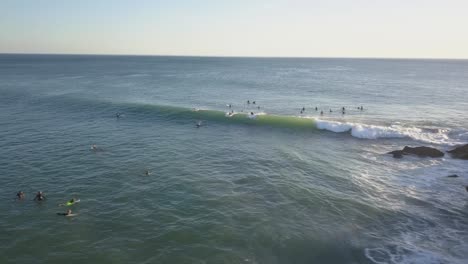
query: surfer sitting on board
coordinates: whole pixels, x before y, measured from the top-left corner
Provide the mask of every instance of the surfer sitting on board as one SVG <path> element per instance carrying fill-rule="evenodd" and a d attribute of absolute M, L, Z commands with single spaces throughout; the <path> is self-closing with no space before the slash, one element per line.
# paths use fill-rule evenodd
<path fill-rule="evenodd" d="M 18 200 L 23 200 L 25 196 L 23 191 L 19 191 L 16 195 Z"/>
<path fill-rule="evenodd" d="M 35 200 L 40 201 L 46 200 L 45 199 L 45 197 L 41 191 L 39 191 L 36 195 L 34 199 L 32 200 L 37 201 Z"/>

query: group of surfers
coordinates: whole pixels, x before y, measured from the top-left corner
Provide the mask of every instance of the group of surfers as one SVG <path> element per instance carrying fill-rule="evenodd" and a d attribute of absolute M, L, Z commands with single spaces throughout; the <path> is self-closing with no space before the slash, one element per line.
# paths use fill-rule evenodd
<path fill-rule="evenodd" d="M 341 108 L 341 113 L 344 115 L 346 112 L 346 108 L 344 107 Z M 305 106 L 304 108 L 303 106 L 301 110 L 300 109 L 300 114 L 303 114 L 306 110 Z M 357 109 L 361 111 L 363 111 L 364 110 L 363 106 L 358 106 Z M 323 117 L 324 113 L 322 109 L 320 112 L 320 116 L 321 114 Z M 318 107 L 315 107 L 315 111 L 318 111 L 319 110 Z M 331 109 L 329 109 L 329 112 L 331 113 L 334 111 Z"/>
<path fill-rule="evenodd" d="M 37 201 L 39 202 L 44 201 L 47 199 L 42 191 L 38 191 L 35 196 L 33 200 L 33 201 Z M 80 199 L 73 198 L 72 199 L 63 204 L 59 204 L 59 206 L 70 206 L 80 201 L 78 200 Z M 24 200 L 25 198 L 25 194 L 23 191 L 19 191 L 16 195 L 16 199 L 19 200 Z M 73 214 L 73 213 L 71 209 L 69 209 L 64 213 L 57 213 L 57 215 L 70 216 L 74 216 L 78 214 Z"/>
<path fill-rule="evenodd" d="M 254 104 L 252 105 L 256 105 L 256 101 L 253 101 L 247 100 L 247 105 Z M 343 116 L 346 112 L 346 108 L 344 106 L 340 109 Z M 306 110 L 305 106 L 304 108 L 303 106 L 300 111 L 300 114 L 303 114 Z M 358 106 L 357 109 L 361 111 L 365 110 L 364 109 L 363 106 Z M 228 113 L 230 117 L 231 116 L 234 114 L 233 110 L 232 110 Z M 324 116 L 324 111 L 322 110 L 320 110 L 320 115 Z M 230 110 L 232 108 L 232 104 L 227 104 Z M 315 110 L 315 111 L 319 111 L 319 109 L 316 105 Z M 330 107 L 329 112 L 330 113 L 334 112 L 333 111 Z M 250 111 L 250 115 L 254 115 L 254 113 Z M 258 109 L 260 109 L 260 106 L 257 106 Z M 243 111 L 244 110 L 240 111 L 243 112 Z"/>

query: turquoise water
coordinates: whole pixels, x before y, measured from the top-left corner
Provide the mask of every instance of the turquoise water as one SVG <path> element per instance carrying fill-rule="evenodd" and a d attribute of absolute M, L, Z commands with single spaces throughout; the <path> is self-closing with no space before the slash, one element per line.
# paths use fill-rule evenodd
<path fill-rule="evenodd" d="M 467 162 L 444 157 L 440 159 L 423 159 L 411 157 L 395 160 L 384 153 L 406 146 L 431 146 L 444 150 L 468 141 L 468 61 L 443 60 L 278 59 L 228 58 L 31 55 L 0 55 L 0 184 L 2 188 L 0 208 L 0 263 L 189 263 L 466 263 L 468 256 L 468 195 L 464 189 L 468 182 Z M 57 205 L 73 197 L 81 198 L 81 202 L 71 207 L 76 217 L 57 216 L 66 209 Z M 43 202 L 31 202 L 36 191 L 43 191 L 48 199 Z M 15 193 L 21 190 L 26 193 L 25 201 L 14 201 Z M 459 178 L 446 178 L 450 174 L 459 174 Z M 89 149 L 95 143 L 99 151 Z"/>

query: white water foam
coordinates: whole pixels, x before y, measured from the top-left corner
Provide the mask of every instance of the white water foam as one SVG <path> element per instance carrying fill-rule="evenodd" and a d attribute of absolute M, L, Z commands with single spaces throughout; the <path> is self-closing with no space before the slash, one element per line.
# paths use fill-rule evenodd
<path fill-rule="evenodd" d="M 317 128 L 339 133 L 349 132 L 353 137 L 365 139 L 392 138 L 410 138 L 418 141 L 435 144 L 452 145 L 462 144 L 462 142 L 452 139 L 448 136 L 449 130 L 447 129 L 438 129 L 434 131 L 426 131 L 420 128 L 414 127 L 404 127 L 400 125 L 383 126 L 362 124 L 358 123 L 330 121 L 317 119 L 315 120 Z"/>
<path fill-rule="evenodd" d="M 463 260 L 455 259 L 448 256 L 441 255 L 435 252 L 420 249 L 416 249 L 410 250 L 406 248 L 397 247 L 393 251 L 389 249 L 380 247 L 381 248 L 365 248 L 365 256 L 374 263 L 379 264 L 434 264 L 449 263 L 460 264 L 465 262 Z"/>

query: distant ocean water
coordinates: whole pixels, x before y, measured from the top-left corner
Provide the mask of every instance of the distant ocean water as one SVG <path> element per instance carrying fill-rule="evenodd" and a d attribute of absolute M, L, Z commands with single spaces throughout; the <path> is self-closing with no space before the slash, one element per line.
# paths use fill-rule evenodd
<path fill-rule="evenodd" d="M 408 146 L 432 146 L 444 151 L 468 142 L 468 60 L 427 60 L 246 58 L 40 55 L 0 55 L 0 187 L 0 263 L 427 263 L 468 263 L 468 194 L 463 187 L 468 184 L 467 162 L 450 158 L 426 159 L 406 156 L 399 161 L 384 153 Z M 73 197 L 80 198 L 81 202 L 70 207 L 78 216 L 66 218 L 55 214 L 67 210 L 57 206 Z M 48 199 L 43 202 L 31 202 L 36 191 L 43 191 Z M 15 193 L 21 190 L 26 193 L 25 201 L 14 201 Z M 99 151 L 90 150 L 95 143 Z M 456 173 L 459 178 L 446 178 Z"/>

